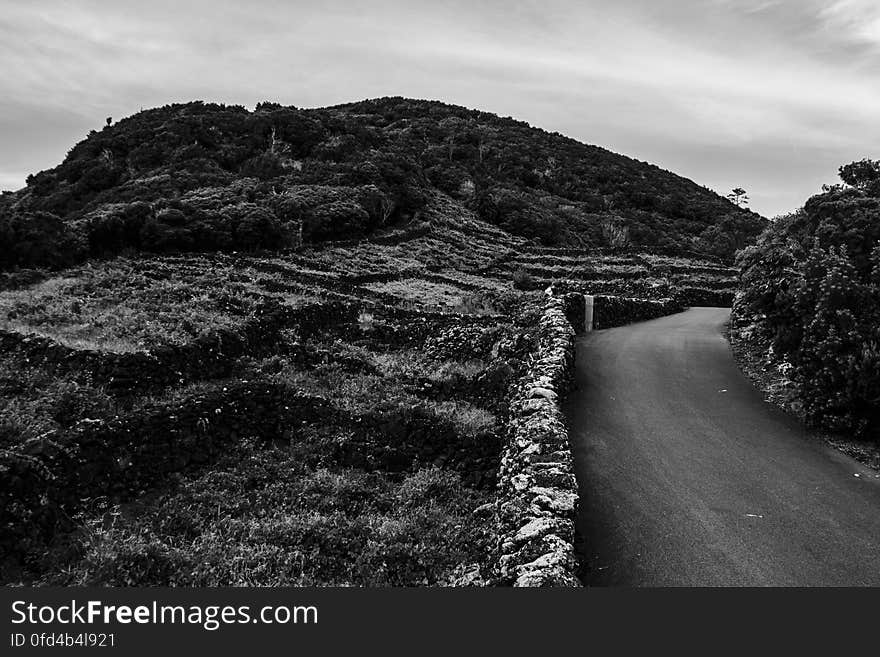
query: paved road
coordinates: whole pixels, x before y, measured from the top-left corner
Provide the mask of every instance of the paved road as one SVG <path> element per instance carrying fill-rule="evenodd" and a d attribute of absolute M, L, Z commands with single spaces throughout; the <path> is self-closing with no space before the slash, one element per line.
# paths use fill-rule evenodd
<path fill-rule="evenodd" d="M 588 585 L 880 585 L 880 479 L 875 472 L 804 434 L 798 423 L 767 402 L 737 368 L 722 332 L 730 311 L 716 308 L 696 308 L 669 317 L 589 334 L 578 343 L 577 386 L 566 404 L 581 491 L 580 527 L 589 568 Z"/>

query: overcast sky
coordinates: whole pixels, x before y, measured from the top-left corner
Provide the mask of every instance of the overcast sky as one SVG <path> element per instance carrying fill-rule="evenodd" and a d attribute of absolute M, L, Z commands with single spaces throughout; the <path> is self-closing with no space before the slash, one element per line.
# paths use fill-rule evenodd
<path fill-rule="evenodd" d="M 546 0 L 539 1 L 409 0 L 336 1 L 332 0 L 89 1 L 5 0 L 0 21 L 0 189 L 23 187 L 25 175 L 57 164 L 71 146 L 110 116 L 119 119 L 143 108 L 196 99 L 252 105 L 264 99 L 308 108 L 390 94 L 435 99 L 508 115 L 669 169 L 723 193 L 738 185 L 750 191 L 753 209 L 769 217 L 798 207 L 825 182 L 834 182 L 838 165 L 864 157 L 880 157 L 880 2 L 873 0 Z"/>

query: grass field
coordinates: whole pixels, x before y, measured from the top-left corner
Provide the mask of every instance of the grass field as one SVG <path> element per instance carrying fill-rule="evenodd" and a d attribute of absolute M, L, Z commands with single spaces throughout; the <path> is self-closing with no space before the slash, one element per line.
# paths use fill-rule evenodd
<path fill-rule="evenodd" d="M 25 289 L 0 292 L 0 324 L 3 328 L 46 336 L 71 347 L 121 353 L 144 350 L 167 344 L 184 344 L 203 334 L 220 329 L 238 327 L 261 304 L 272 300 L 295 306 L 310 300 L 308 295 L 282 295 L 269 293 L 265 287 L 266 274 L 226 258 L 193 257 L 185 259 L 117 259 L 76 268 Z"/>

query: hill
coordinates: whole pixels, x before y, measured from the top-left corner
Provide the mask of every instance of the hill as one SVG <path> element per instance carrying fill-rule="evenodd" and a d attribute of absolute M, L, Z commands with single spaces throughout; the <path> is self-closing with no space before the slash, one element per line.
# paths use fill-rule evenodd
<path fill-rule="evenodd" d="M 441 191 L 483 221 L 545 246 L 579 247 L 622 246 L 694 250 L 727 258 L 754 238 L 765 223 L 762 218 L 681 177 L 647 164 L 506 118 L 437 102 L 384 98 L 326 108 L 304 110 L 261 102 L 253 113 L 242 107 L 193 102 L 144 111 L 94 132 L 74 147 L 59 166 L 30 176 L 23 191 L 3 195 L 0 208 L 0 268 L 62 266 L 131 249 L 159 252 L 273 249 L 370 235 L 376 231 L 420 221 L 431 194 Z"/>
<path fill-rule="evenodd" d="M 691 252 L 718 215 L 745 227 L 761 220 L 689 182 L 658 169 L 512 121 L 436 103 L 387 99 L 319 110 L 299 110 L 264 104 L 255 111 L 193 103 L 144 112 L 89 136 L 55 169 L 34 175 L 24 190 L 3 196 L 0 299 L 0 581 L 56 584 L 172 585 L 408 585 L 510 582 L 497 572 L 499 480 L 517 386 L 549 339 L 540 334 L 546 286 L 578 293 L 584 326 L 583 293 L 603 295 L 616 323 L 689 304 L 729 304 L 737 275 L 727 261 Z M 638 209 L 626 190 L 637 174 L 643 188 L 683 204 L 681 214 Z M 630 243 L 650 221 L 665 227 L 650 248 Z"/>

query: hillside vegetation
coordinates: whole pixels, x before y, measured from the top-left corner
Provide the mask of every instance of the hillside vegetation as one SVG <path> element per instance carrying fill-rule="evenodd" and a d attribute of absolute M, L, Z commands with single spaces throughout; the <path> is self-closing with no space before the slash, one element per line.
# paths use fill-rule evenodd
<path fill-rule="evenodd" d="M 852 432 L 861 437 L 880 438 L 880 163 L 866 160 L 841 167 L 840 173 L 845 185 L 826 186 L 825 192 L 809 199 L 801 210 L 773 222 L 754 244 L 739 256 L 743 291 L 734 311 L 748 340 L 763 342 L 770 350 L 770 360 L 794 379 L 798 407 L 813 425 Z"/>
<path fill-rule="evenodd" d="M 362 237 L 381 229 L 420 221 L 429 196 L 439 190 L 476 214 L 477 218 L 544 245 L 575 247 L 626 246 L 690 249 L 727 258 L 754 238 L 765 223 L 760 217 L 683 178 L 653 166 L 510 119 L 437 102 L 387 98 L 307 111 L 264 102 L 251 112 L 242 107 L 193 102 L 144 111 L 92 133 L 73 148 L 58 167 L 29 176 L 25 190 L 3 196 L 0 207 L 0 267 L 61 267 L 131 249 L 159 252 L 275 250 L 299 244 Z"/>

